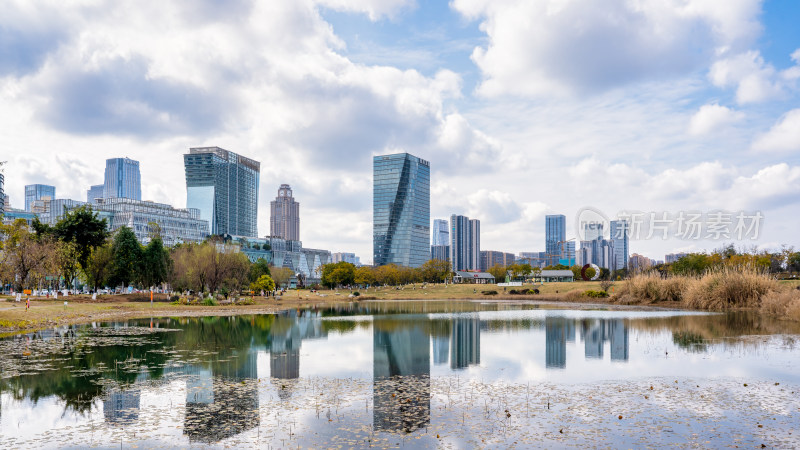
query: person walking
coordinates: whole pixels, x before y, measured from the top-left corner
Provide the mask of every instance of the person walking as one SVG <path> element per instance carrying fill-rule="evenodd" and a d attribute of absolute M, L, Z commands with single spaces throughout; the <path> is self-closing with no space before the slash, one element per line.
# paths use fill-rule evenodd
<path fill-rule="evenodd" d="M 30 306 L 30 300 L 29 296 L 26 300 L 26 313 L 29 310 Z"/>

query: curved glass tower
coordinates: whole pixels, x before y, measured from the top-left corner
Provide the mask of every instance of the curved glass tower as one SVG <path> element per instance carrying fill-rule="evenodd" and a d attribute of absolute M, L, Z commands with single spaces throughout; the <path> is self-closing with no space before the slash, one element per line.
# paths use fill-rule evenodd
<path fill-rule="evenodd" d="M 407 153 L 396 154 L 373 157 L 373 259 L 375 266 L 394 264 L 410 267 L 419 267 L 430 258 L 430 166 L 429 162 Z"/>

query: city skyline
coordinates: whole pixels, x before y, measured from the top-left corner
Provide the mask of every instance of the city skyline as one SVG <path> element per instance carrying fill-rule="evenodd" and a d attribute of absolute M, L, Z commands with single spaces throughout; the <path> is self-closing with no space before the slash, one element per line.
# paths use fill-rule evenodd
<path fill-rule="evenodd" d="M 800 6 L 787 2 L 744 0 L 726 8 L 682 8 L 669 2 L 661 10 L 647 0 L 639 10 L 624 2 L 572 2 L 547 16 L 541 2 L 520 1 L 511 5 L 461 0 L 439 5 L 408 1 L 347 3 L 304 0 L 226 8 L 210 5 L 194 8 L 177 3 L 99 4 L 94 8 L 73 4 L 10 4 L 0 22 L 8 32 L 11 51 L 0 60 L 0 115 L 4 124 L 5 191 L 13 207 L 23 209 L 25 184 L 55 184 L 59 197 L 84 201 L 88 187 L 98 183 L 105 159 L 123 154 L 142 162 L 142 198 L 183 208 L 186 196 L 181 156 L 189 146 L 217 145 L 261 161 L 265 183 L 259 189 L 258 236 L 269 231 L 268 206 L 274 194 L 273 179 L 290 184 L 303 203 L 304 239 L 320 247 L 360 254 L 367 263 L 371 252 L 370 157 L 404 151 L 431 161 L 431 216 L 443 218 L 455 213 L 482 218 L 482 247 L 503 251 L 542 251 L 544 215 L 557 213 L 567 215 L 567 237 L 576 236 L 572 219 L 581 207 L 594 206 L 612 217 L 618 212 L 761 211 L 765 218 L 758 240 L 631 239 L 630 251 L 660 259 L 668 253 L 711 250 L 727 242 L 778 249 L 781 243 L 800 247 L 796 226 L 800 179 L 800 111 L 797 107 L 800 40 L 796 32 Z M 601 8 L 607 8 L 621 21 L 611 26 Z M 204 41 L 208 29 L 218 30 L 219 39 Z M 525 25 L 513 21 L 518 14 L 531 18 Z M 173 30 L 169 40 L 158 39 L 164 29 Z M 665 30 L 652 37 L 649 29 Z"/>

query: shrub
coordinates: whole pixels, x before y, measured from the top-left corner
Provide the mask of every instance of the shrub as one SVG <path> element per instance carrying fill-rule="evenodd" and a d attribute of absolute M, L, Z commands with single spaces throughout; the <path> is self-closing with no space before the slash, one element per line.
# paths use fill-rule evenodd
<path fill-rule="evenodd" d="M 771 292 L 764 296 L 761 307 L 763 312 L 782 318 L 800 320 L 800 290 L 794 289 L 778 292 Z"/>
<path fill-rule="evenodd" d="M 610 295 L 607 292 L 603 291 L 588 290 L 583 293 L 583 295 L 592 298 L 606 298 Z"/>
<path fill-rule="evenodd" d="M 637 301 L 661 302 L 664 301 L 681 301 L 689 283 L 693 278 L 685 276 L 677 276 L 666 278 L 661 278 L 658 274 L 652 273 L 639 274 L 628 279 L 621 285 L 617 292 L 620 297 L 631 297 Z"/>
<path fill-rule="evenodd" d="M 357 291 L 355 291 L 351 294 L 355 297 L 361 296 L 359 295 L 361 294 Z"/>
<path fill-rule="evenodd" d="M 207 298 L 203 300 L 202 305 L 205 306 L 217 306 L 218 304 L 217 300 L 212 297 L 207 297 Z"/>
<path fill-rule="evenodd" d="M 499 293 L 495 290 L 485 290 L 487 291 L 482 291 L 482 294 L 485 295 L 496 295 Z"/>

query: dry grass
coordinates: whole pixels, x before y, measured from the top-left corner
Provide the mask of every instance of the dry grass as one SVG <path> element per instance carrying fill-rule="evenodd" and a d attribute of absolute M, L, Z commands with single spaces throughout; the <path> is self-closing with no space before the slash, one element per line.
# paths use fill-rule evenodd
<path fill-rule="evenodd" d="M 687 306 L 694 309 L 717 310 L 723 310 L 733 308 L 756 308 L 761 306 L 762 297 L 771 292 L 779 292 L 785 289 L 780 283 L 762 271 L 746 267 L 722 267 L 708 272 L 701 277 L 690 282 L 684 296 L 684 300 Z"/>
<path fill-rule="evenodd" d="M 657 274 L 650 273 L 637 275 L 625 281 L 616 292 L 621 302 L 625 303 L 646 302 L 652 303 L 670 301 L 670 302 L 681 301 L 689 285 L 693 280 L 692 278 L 680 276 L 666 278 L 662 278 Z"/>
<path fill-rule="evenodd" d="M 768 314 L 783 318 L 800 321 L 800 290 L 796 289 L 792 289 L 779 292 L 771 292 L 764 296 L 761 307 L 762 311 Z"/>

